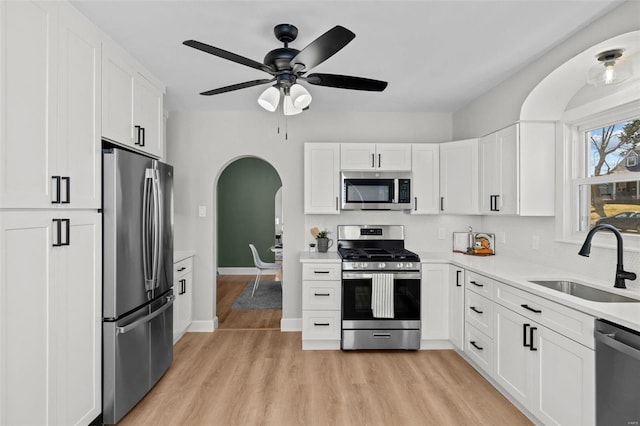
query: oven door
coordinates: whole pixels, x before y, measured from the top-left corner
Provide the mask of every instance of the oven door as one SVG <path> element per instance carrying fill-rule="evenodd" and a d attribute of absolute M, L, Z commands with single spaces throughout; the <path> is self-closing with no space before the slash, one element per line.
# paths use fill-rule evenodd
<path fill-rule="evenodd" d="M 343 328 L 420 328 L 420 298 L 421 276 L 420 272 L 393 272 L 394 286 L 394 319 L 374 318 L 371 304 L 373 272 L 342 272 L 342 312 Z"/>

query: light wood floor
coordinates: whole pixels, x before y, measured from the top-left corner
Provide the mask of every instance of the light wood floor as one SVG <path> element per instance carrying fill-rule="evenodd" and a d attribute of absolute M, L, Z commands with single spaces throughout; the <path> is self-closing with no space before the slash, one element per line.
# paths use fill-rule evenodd
<path fill-rule="evenodd" d="M 217 280 L 217 298 L 216 311 L 219 323 L 219 329 L 265 329 L 280 330 L 280 322 L 282 315 L 281 309 L 238 310 L 231 310 L 231 307 L 243 290 L 248 282 L 254 280 L 255 276 L 251 275 L 220 275 Z M 274 276 L 264 275 L 261 280 L 268 281 L 274 281 Z"/>
<path fill-rule="evenodd" d="M 530 425 L 529 421 L 454 351 L 365 351 L 353 352 L 331 351 L 301 351 L 301 333 L 283 333 L 278 330 L 282 310 L 231 311 L 231 306 L 252 276 L 219 276 L 217 289 L 219 328 L 213 333 L 186 333 L 174 348 L 174 363 L 156 386 L 119 424 L 124 425 L 183 425 L 187 426 L 246 425 L 284 426 L 295 425 L 510 425 Z"/>
<path fill-rule="evenodd" d="M 187 333 L 176 345 L 174 363 L 153 390 L 121 421 L 120 425 L 278 425 L 510 425 L 530 425 L 529 421 L 454 351 L 363 351 L 353 352 L 331 351 L 301 351 L 301 333 L 285 333 L 275 330 L 219 330 L 212 333 Z"/>

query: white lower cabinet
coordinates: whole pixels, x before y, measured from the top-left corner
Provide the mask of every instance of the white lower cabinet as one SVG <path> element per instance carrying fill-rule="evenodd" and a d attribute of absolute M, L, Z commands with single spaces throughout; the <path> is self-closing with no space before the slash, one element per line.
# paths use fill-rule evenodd
<path fill-rule="evenodd" d="M 303 349 L 340 349 L 341 333 L 341 265 L 338 261 L 329 263 L 303 263 L 302 306 L 302 343 Z"/>
<path fill-rule="evenodd" d="M 430 264 L 424 263 L 421 265 L 422 271 L 421 296 L 421 338 L 424 340 L 445 340 L 449 339 L 449 314 L 448 310 L 449 302 L 449 264 Z"/>
<path fill-rule="evenodd" d="M 189 257 L 174 263 L 174 281 L 173 290 L 175 298 L 174 306 L 173 325 L 173 338 L 174 344 L 182 337 L 192 323 L 193 289 L 193 258 Z"/>
<path fill-rule="evenodd" d="M 101 327 L 102 289 L 101 282 L 102 248 L 101 215 L 96 212 L 68 211 L 18 211 L 0 213 L 0 325 L 0 424 L 12 425 L 17 424 L 89 424 L 101 413 Z"/>
<path fill-rule="evenodd" d="M 461 268 L 453 266 L 449 266 L 449 338 L 452 344 L 459 350 L 464 350 L 464 319 L 465 277 L 465 271 Z"/>
<path fill-rule="evenodd" d="M 546 424 L 573 425 L 592 425 L 595 421 L 594 401 L 595 389 L 594 377 L 595 371 L 595 358 L 594 351 L 498 304 L 496 308 L 495 335 L 496 353 L 494 378 L 510 395 L 524 406 L 539 420 Z"/>

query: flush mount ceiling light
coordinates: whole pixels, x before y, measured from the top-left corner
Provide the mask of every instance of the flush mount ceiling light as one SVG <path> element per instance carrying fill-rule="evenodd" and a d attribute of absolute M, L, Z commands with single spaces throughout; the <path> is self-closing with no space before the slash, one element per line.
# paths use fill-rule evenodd
<path fill-rule="evenodd" d="M 306 73 L 312 68 L 322 63 L 339 51 L 355 38 L 355 33 L 339 25 L 334 27 L 300 50 L 288 46 L 297 38 L 298 30 L 293 24 L 281 24 L 274 27 L 274 35 L 285 46 L 269 51 L 262 63 L 213 46 L 193 40 L 183 41 L 185 45 L 212 55 L 270 74 L 268 78 L 249 81 L 202 92 L 201 95 L 209 96 L 270 83 L 274 85 L 263 92 L 258 99 L 258 103 L 269 112 L 277 111 L 281 96 L 285 115 L 294 115 L 309 107 L 312 97 L 305 87 L 299 84 L 297 80 L 303 81 L 308 84 L 343 89 L 380 92 L 386 88 L 388 82 L 360 77 L 336 74 Z"/>
<path fill-rule="evenodd" d="M 617 84 L 622 82 L 631 76 L 631 63 L 627 61 L 619 61 L 623 54 L 624 49 L 613 49 L 601 53 L 596 56 L 599 64 L 592 66 L 589 72 L 589 76 L 588 83 L 595 86 L 612 85 Z"/>

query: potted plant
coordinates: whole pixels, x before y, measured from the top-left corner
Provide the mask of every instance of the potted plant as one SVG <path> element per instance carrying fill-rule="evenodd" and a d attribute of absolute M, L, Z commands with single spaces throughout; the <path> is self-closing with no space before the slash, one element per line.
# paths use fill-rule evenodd
<path fill-rule="evenodd" d="M 328 238 L 329 230 L 324 230 L 320 231 L 316 226 L 310 230 L 312 234 L 316 239 L 318 252 L 322 253 L 327 252 L 330 247 L 334 244 L 332 239 Z"/>

